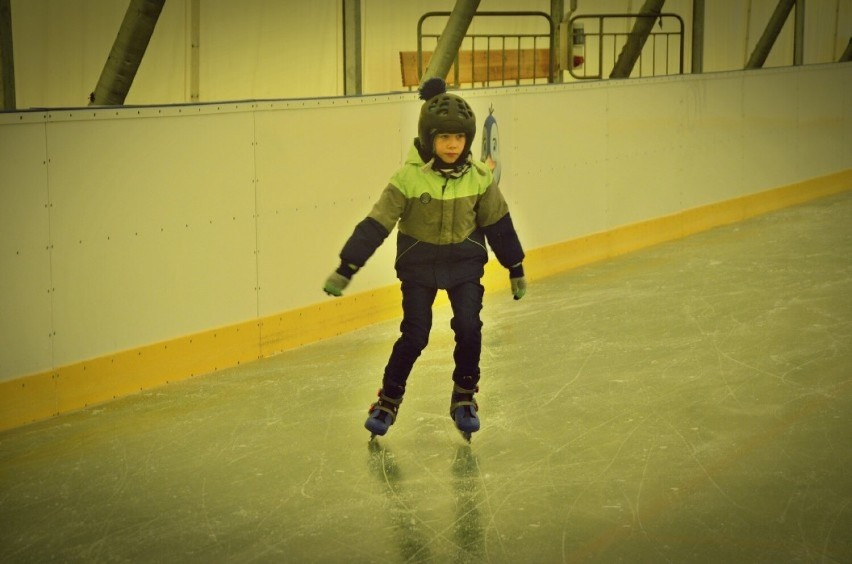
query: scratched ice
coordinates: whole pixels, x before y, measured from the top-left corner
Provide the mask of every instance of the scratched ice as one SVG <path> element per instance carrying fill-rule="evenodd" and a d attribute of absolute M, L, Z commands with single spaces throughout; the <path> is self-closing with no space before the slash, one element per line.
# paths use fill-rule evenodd
<path fill-rule="evenodd" d="M 453 340 L 446 306 L 437 310 L 433 338 L 415 370 L 398 421 L 387 436 L 370 443 L 362 426 L 398 326 L 392 321 L 271 358 L 0 435 L 0 562 L 49 560 L 406 562 L 747 561 L 852 562 L 852 486 L 850 482 L 852 327 L 852 193 L 730 226 L 543 280 L 531 280 L 530 294 L 519 303 L 500 292 L 486 295 L 481 409 L 483 428 L 468 446 L 454 429 L 448 415 Z"/>

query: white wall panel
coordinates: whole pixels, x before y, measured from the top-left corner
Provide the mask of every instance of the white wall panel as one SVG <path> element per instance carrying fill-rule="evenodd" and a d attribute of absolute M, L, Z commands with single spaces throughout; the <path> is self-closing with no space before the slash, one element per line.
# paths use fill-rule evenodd
<path fill-rule="evenodd" d="M 557 90 L 547 93 L 526 92 L 513 96 L 514 101 L 502 112 L 501 137 L 505 149 L 502 187 L 508 199 L 524 244 L 528 248 L 550 244 L 586 233 L 603 230 L 606 221 L 604 208 L 606 172 L 603 164 L 606 158 L 606 90 L 590 83 L 567 90 Z M 507 121 L 512 127 L 502 127 Z M 507 105 L 501 99 L 500 106 Z"/>
<path fill-rule="evenodd" d="M 110 118 L 111 111 L 56 113 L 48 125 L 55 303 L 55 360 L 61 364 L 253 318 L 256 314 L 254 191 L 252 113 L 243 112 L 185 116 L 134 118 L 132 110 L 122 110 L 118 118 Z M 165 110 L 146 110 L 157 115 Z M 168 109 L 176 115 L 183 109 Z"/>
<path fill-rule="evenodd" d="M 405 102 L 370 98 L 299 101 L 262 105 L 256 116 L 258 187 L 258 231 L 260 295 L 260 315 L 268 315 L 326 299 L 321 290 L 324 280 L 339 264 L 338 254 L 357 223 L 366 217 L 393 173 L 402 163 L 402 143 L 410 144 L 416 127 L 416 118 L 401 114 L 403 107 L 417 105 L 408 94 Z M 390 284 L 395 280 L 393 265 L 395 238 L 393 234 L 367 265 L 354 279 L 349 291 L 356 292 L 366 288 Z"/>
<path fill-rule="evenodd" d="M 766 69 L 745 72 L 743 76 L 743 144 L 747 149 L 745 165 L 743 171 L 745 184 L 759 190 L 787 184 L 798 179 L 796 146 L 797 114 L 798 97 L 796 76 L 782 70 Z"/>
<path fill-rule="evenodd" d="M 682 130 L 676 133 L 682 144 L 681 166 L 684 172 L 684 178 L 682 183 L 684 208 L 690 208 L 740 196 L 748 190 L 743 181 L 744 153 L 743 136 L 742 75 L 738 73 L 724 74 L 713 75 L 713 80 L 706 80 L 696 77 L 684 80 L 686 115 Z"/>
<path fill-rule="evenodd" d="M 829 65 L 816 65 L 805 68 L 797 78 L 797 111 L 798 121 L 795 139 L 799 160 L 799 174 L 801 178 L 806 178 L 823 175 L 835 170 L 844 168 L 844 161 L 848 161 L 851 157 L 844 153 L 843 136 L 844 121 L 837 116 L 843 116 L 843 105 L 850 103 L 835 94 L 839 92 L 852 92 L 852 78 L 834 73 Z"/>
<path fill-rule="evenodd" d="M 636 81 L 620 81 L 608 88 L 607 129 L 607 184 L 609 196 L 608 211 L 609 225 L 619 225 L 637 222 L 645 218 L 666 215 L 680 209 L 682 178 L 680 170 L 682 156 L 680 139 L 685 118 L 685 100 L 683 82 L 669 79 L 662 79 L 645 82 Z"/>
<path fill-rule="evenodd" d="M 558 122 L 565 131 L 566 137 L 564 143 L 555 143 L 553 159 L 564 168 L 557 170 L 553 179 L 554 191 L 540 195 L 543 209 L 552 209 L 557 201 L 556 209 L 569 214 L 570 220 L 559 232 L 550 233 L 543 245 L 605 230 L 607 223 L 607 188 L 608 131 L 607 118 L 608 98 L 603 81 L 565 90 L 557 104 L 564 114 Z M 534 154 L 536 144 L 527 149 Z M 534 238 L 529 244 L 537 247 Z M 535 129 L 530 129 L 530 135 L 535 135 Z"/>
<path fill-rule="evenodd" d="M 0 125 L 0 381 L 18 375 L 49 370 L 52 362 L 51 331 L 50 227 L 49 222 L 47 170 L 45 151 L 45 128 L 43 122 Z"/>

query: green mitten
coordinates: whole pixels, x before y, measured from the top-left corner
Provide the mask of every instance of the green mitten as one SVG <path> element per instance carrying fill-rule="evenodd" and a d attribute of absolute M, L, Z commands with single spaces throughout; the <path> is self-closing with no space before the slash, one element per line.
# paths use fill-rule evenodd
<path fill-rule="evenodd" d="M 511 289 L 515 300 L 519 300 L 524 297 L 526 292 L 527 286 L 526 278 L 522 276 L 518 278 L 510 278 L 511 285 Z"/>
<path fill-rule="evenodd" d="M 325 293 L 331 296 L 339 297 L 342 296 L 343 291 L 348 285 L 350 281 L 350 278 L 345 277 L 335 271 L 327 279 L 324 285 L 323 289 Z"/>
<path fill-rule="evenodd" d="M 337 297 L 342 296 L 343 290 L 347 287 L 350 282 L 352 277 L 359 268 L 357 265 L 342 262 L 340 266 L 328 277 L 324 285 L 323 289 L 326 294 Z"/>
<path fill-rule="evenodd" d="M 522 263 L 519 263 L 509 268 L 509 273 L 511 285 L 511 290 L 515 300 L 519 300 L 524 297 L 527 288 L 527 284 Z"/>

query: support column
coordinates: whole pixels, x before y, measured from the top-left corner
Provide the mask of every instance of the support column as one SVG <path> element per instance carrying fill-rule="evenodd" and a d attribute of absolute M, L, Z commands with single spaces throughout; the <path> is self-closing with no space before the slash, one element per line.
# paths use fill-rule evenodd
<path fill-rule="evenodd" d="M 12 111 L 16 109 L 16 96 L 13 49 L 12 21 L 10 0 L 0 0 L 0 110 Z"/>
<path fill-rule="evenodd" d="M 851 37 L 844 51 L 839 58 L 838 62 L 848 62 L 852 61 L 852 37 Z"/>
<path fill-rule="evenodd" d="M 362 94 L 362 58 L 361 35 L 361 0 L 343 0 L 343 37 L 344 59 L 344 95 L 351 96 Z"/>
<path fill-rule="evenodd" d="M 745 66 L 745 69 L 753 69 L 762 68 L 774 44 L 777 39 L 790 12 L 796 3 L 796 0 L 779 0 L 777 5 L 763 33 Z"/>
<path fill-rule="evenodd" d="M 703 74 L 704 33 L 705 29 L 705 0 L 693 0 L 693 14 L 692 37 L 692 57 L 691 74 Z"/>
<path fill-rule="evenodd" d="M 804 47 L 804 37 L 806 4 L 806 0 L 796 0 L 795 6 L 794 51 L 794 65 L 799 66 L 803 65 Z"/>
<path fill-rule="evenodd" d="M 657 19 L 653 17 L 641 17 L 636 19 L 634 26 L 608 78 L 628 78 L 640 56 L 645 43 Z M 660 16 L 665 0 L 646 0 L 639 13 L 644 16 Z"/>
<path fill-rule="evenodd" d="M 119 31 L 95 89 L 90 96 L 90 105 L 123 105 L 148 45 L 158 19 L 166 0 L 131 0 Z"/>
<path fill-rule="evenodd" d="M 551 0 L 550 7 L 551 31 L 552 35 L 551 48 L 551 67 L 553 70 L 553 75 L 550 82 L 562 83 L 562 69 L 560 61 L 562 60 L 561 53 L 562 49 L 560 27 L 564 13 L 564 0 Z"/>
<path fill-rule="evenodd" d="M 431 77 L 446 77 L 457 55 L 462 42 L 481 0 L 456 0 L 456 4 L 452 11 L 445 28 L 438 40 L 436 47 L 428 65 L 422 77 L 420 77 L 421 84 Z"/>

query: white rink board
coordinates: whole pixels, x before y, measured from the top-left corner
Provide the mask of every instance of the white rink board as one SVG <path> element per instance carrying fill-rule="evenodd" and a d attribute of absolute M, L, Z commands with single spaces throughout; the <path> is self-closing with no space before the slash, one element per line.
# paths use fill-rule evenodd
<path fill-rule="evenodd" d="M 50 232 L 44 126 L 39 117 L 35 116 L 31 121 L 0 127 L 0 379 L 30 373 L 50 366 L 52 355 L 52 302 L 50 268 Z"/>
<path fill-rule="evenodd" d="M 397 125 L 403 108 L 412 105 L 412 95 L 400 100 L 379 101 L 368 98 L 307 103 L 271 103 L 254 117 L 257 142 L 259 281 L 259 315 L 265 316 L 300 307 L 323 299 L 324 295 L 317 292 L 325 278 L 339 264 L 338 253 L 357 223 L 366 216 L 401 160 L 402 135 Z M 389 240 L 354 279 L 348 291 L 356 292 L 393 283 L 393 241 Z"/>
<path fill-rule="evenodd" d="M 251 318 L 255 313 L 255 236 L 251 122 L 251 112 L 224 112 L 208 115 L 154 117 L 150 119 L 103 119 L 49 122 L 52 254 L 54 286 L 55 362 L 60 365 L 227 324 L 229 320 Z"/>
<path fill-rule="evenodd" d="M 0 115 L 0 189 L 2 304 L 0 380 L 9 380 L 87 359 L 324 302 L 320 284 L 336 265 L 339 248 L 382 191 L 415 135 L 419 102 L 413 93 L 385 96 L 117 109 L 75 109 Z M 740 73 L 485 90 L 465 93 L 481 126 L 492 107 L 500 129 L 502 185 L 524 244 L 530 249 L 847 169 L 852 165 L 852 113 L 846 93 L 852 84 L 852 65 L 824 65 Z M 353 293 L 393 284 L 393 235 L 352 283 Z M 478 134 L 473 155 L 481 154 Z"/>

